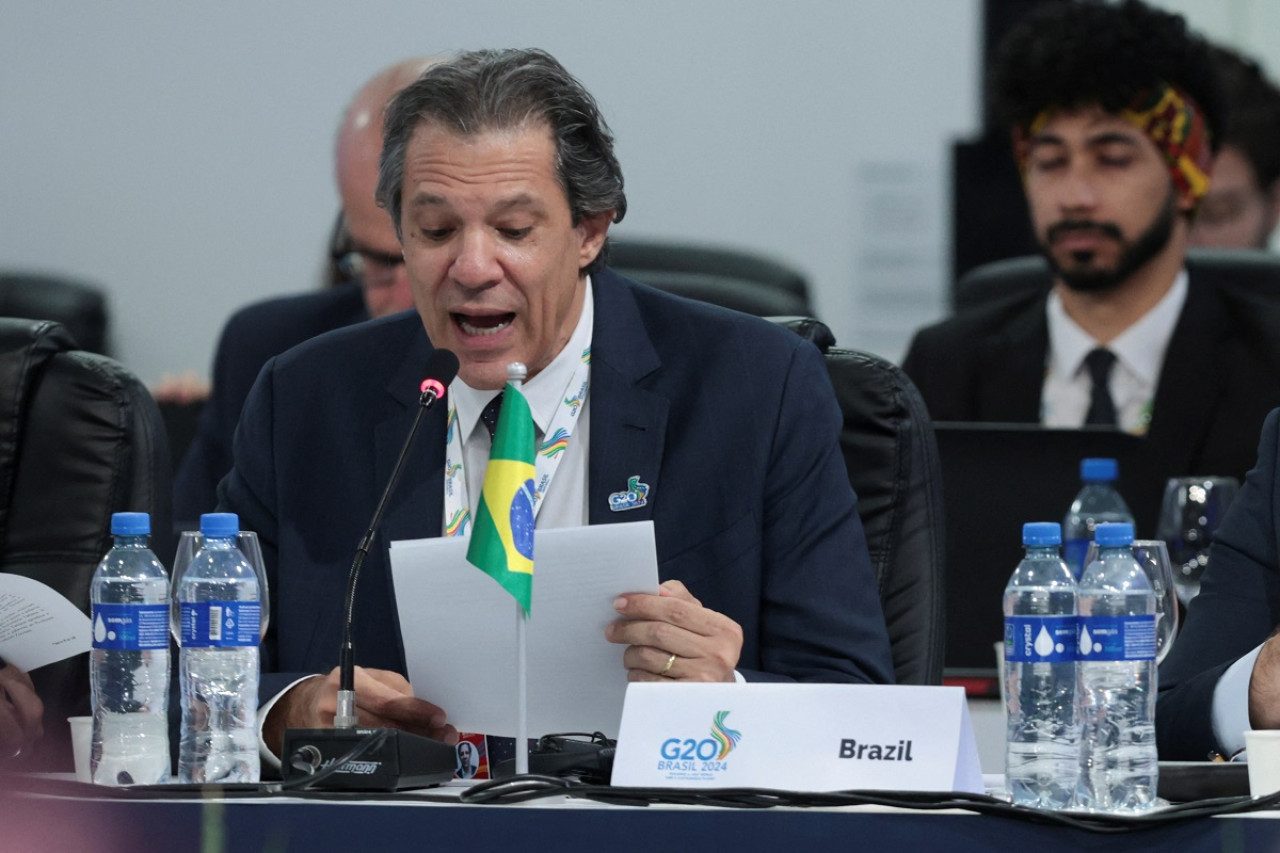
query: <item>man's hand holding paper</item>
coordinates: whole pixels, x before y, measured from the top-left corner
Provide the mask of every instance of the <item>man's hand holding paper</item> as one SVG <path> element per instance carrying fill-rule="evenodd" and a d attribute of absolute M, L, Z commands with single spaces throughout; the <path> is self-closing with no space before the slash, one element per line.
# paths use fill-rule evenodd
<path fill-rule="evenodd" d="M 733 682 L 743 640 L 741 627 L 729 617 L 704 607 L 680 581 L 670 580 L 661 585 L 658 595 L 630 594 L 617 597 L 615 607 L 623 618 L 611 623 L 605 634 L 611 642 L 627 645 L 623 660 L 630 681 L 661 681 L 665 680 Z"/>

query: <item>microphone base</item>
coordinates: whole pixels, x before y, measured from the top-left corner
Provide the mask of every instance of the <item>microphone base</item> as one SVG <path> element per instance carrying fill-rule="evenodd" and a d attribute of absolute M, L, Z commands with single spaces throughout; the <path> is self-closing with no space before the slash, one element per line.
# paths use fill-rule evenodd
<path fill-rule="evenodd" d="M 387 729 L 386 738 L 379 746 L 344 764 L 342 768 L 311 786 L 316 789 L 364 791 L 390 791 L 433 786 L 450 781 L 455 775 L 457 760 L 455 748 L 439 741 L 396 729 Z M 286 782 L 299 779 L 326 768 L 379 730 L 360 727 L 356 729 L 290 729 L 285 731 L 282 770 Z"/>

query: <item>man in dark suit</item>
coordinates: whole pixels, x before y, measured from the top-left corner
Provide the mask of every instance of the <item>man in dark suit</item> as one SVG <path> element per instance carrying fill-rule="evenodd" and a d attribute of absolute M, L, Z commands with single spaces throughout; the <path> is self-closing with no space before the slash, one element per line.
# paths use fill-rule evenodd
<path fill-rule="evenodd" d="M 1215 752 L 1228 757 L 1243 748 L 1245 729 L 1280 729 L 1280 643 L 1273 636 L 1280 620 L 1280 409 L 1267 417 L 1258 448 L 1257 461 L 1216 533 L 1198 596 L 1190 602 L 1184 626 L 1159 672 L 1160 693 L 1157 708 L 1157 736 L 1162 760 L 1204 760 Z"/>
<path fill-rule="evenodd" d="M 429 415 L 384 521 L 380 542 L 466 532 L 491 443 L 485 417 L 512 361 L 525 363 L 530 377 L 523 387 L 538 430 L 538 527 L 654 520 L 662 594 L 626 595 L 614 603 L 620 617 L 601 638 L 625 646 L 624 663 L 632 680 L 684 681 L 787 680 L 882 682 L 893 678 L 886 634 L 864 538 L 838 445 L 841 420 L 820 355 L 810 344 L 762 320 L 673 297 L 622 278 L 603 267 L 607 230 L 626 210 L 626 199 L 611 136 L 592 97 L 554 59 L 538 51 L 483 51 L 437 65 L 389 106 L 378 194 L 398 229 L 418 311 L 377 320 L 314 339 L 267 364 L 251 395 L 237 431 L 234 468 L 221 487 L 221 503 L 261 536 L 273 593 L 271 629 L 264 655 L 264 738 L 275 748 L 285 727 L 332 725 L 337 677 L 312 676 L 336 664 L 344 587 L 349 561 L 414 416 L 421 370 L 436 346 L 456 352 L 462 366 L 443 406 Z M 404 672 L 384 544 L 369 554 L 355 606 L 358 709 L 362 725 L 391 724 L 448 739 L 455 737 L 444 710 L 413 696 Z"/>
<path fill-rule="evenodd" d="M 211 393 L 200 414 L 197 431 L 174 476 L 174 521 L 180 529 L 194 528 L 200 515 L 215 508 L 217 484 L 232 466 L 232 436 L 247 394 L 261 367 L 274 356 L 320 333 L 410 308 L 413 304 L 394 228 L 374 199 L 382 140 L 382 114 L 391 97 L 430 66 L 431 58 L 403 60 L 379 72 L 360 89 L 344 112 L 335 143 L 335 174 L 343 209 L 330 248 L 335 280 L 323 291 L 267 299 L 238 310 L 228 321 L 220 337 L 214 357 Z"/>
<path fill-rule="evenodd" d="M 1131 1 L 1118 5 L 1089 2 L 1053 5 L 1029 16 L 1003 43 L 994 71 L 993 95 L 1011 126 L 1034 229 L 1053 276 L 1043 289 L 964 313 L 916 334 L 904 363 L 936 421 L 1038 422 L 1051 427 L 1110 425 L 1147 438 L 1124 474 L 1140 531 L 1153 532 L 1159 494 L 1167 477 L 1192 473 L 1242 476 L 1252 462 L 1249 448 L 1266 412 L 1280 401 L 1280 310 L 1264 301 L 1224 291 L 1185 259 L 1190 224 L 1209 182 L 1207 171 L 1222 109 L 1207 44 L 1187 31 L 1181 18 Z"/>

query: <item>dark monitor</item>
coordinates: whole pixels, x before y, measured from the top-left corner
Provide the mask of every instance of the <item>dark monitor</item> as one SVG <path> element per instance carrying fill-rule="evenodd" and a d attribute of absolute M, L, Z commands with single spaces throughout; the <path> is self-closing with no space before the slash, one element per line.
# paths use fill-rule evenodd
<path fill-rule="evenodd" d="M 945 675 L 954 678 L 996 678 L 995 643 L 1003 639 L 1002 593 L 1023 552 L 1020 535 L 1023 522 L 1062 520 L 1080 487 L 1080 460 L 1087 457 L 1110 457 L 1119 460 L 1119 492 L 1126 496 L 1125 467 L 1141 445 L 1141 438 L 1108 428 L 1050 429 L 1034 424 L 934 423 L 943 478 L 946 525 L 946 632 Z"/>

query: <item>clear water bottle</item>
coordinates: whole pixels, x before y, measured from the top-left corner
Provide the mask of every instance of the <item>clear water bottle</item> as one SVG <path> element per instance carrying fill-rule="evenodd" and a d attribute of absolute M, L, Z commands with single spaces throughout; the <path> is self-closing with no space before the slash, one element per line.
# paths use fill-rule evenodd
<path fill-rule="evenodd" d="M 1090 542 L 1094 540 L 1094 532 L 1098 524 L 1122 522 L 1133 524 L 1133 516 L 1127 504 L 1114 486 L 1118 476 L 1118 465 L 1116 459 L 1102 458 L 1087 458 L 1082 460 L 1080 468 L 1083 486 L 1073 501 L 1063 523 L 1064 557 L 1076 578 L 1080 577 Z"/>
<path fill-rule="evenodd" d="M 1080 735 L 1076 665 L 1077 631 L 1076 581 L 1060 556 L 1061 529 L 1058 523 L 1040 522 L 1023 525 L 1025 556 L 1013 573 L 1004 593 L 1005 639 L 1005 693 L 1007 720 L 1006 786 L 1015 804 L 1048 809 L 1062 809 L 1073 805 L 1080 771 Z"/>
<path fill-rule="evenodd" d="M 1155 717 L 1157 683 L 1156 652 L 1156 599 L 1145 573 L 1132 554 L 1133 527 L 1128 523 L 1099 524 L 1095 533 L 1099 555 L 1083 572 L 1078 589 L 1080 631 L 1078 652 L 1083 730 L 1080 806 L 1093 811 L 1112 813 L 1139 813 L 1155 806 L 1158 774 Z"/>
<path fill-rule="evenodd" d="M 167 715 L 169 682 L 168 579 L 164 568 L 149 547 L 150 520 L 147 513 L 114 513 L 110 524 L 115 543 L 96 568 L 90 590 L 93 641 L 90 656 L 90 676 L 93 714 L 91 768 L 93 782 L 106 785 L 157 784 L 167 782 L 171 773 Z"/>
<path fill-rule="evenodd" d="M 179 583 L 178 598 L 181 612 L 180 643 L 180 674 L 183 708 L 179 758 L 179 780 L 184 783 L 231 782 L 257 782 L 260 774 L 256 722 L 259 663 L 260 613 L 258 580 L 254 569 L 237 547 L 238 517 L 232 513 L 210 513 L 200 517 L 204 546 L 196 553 Z"/>

